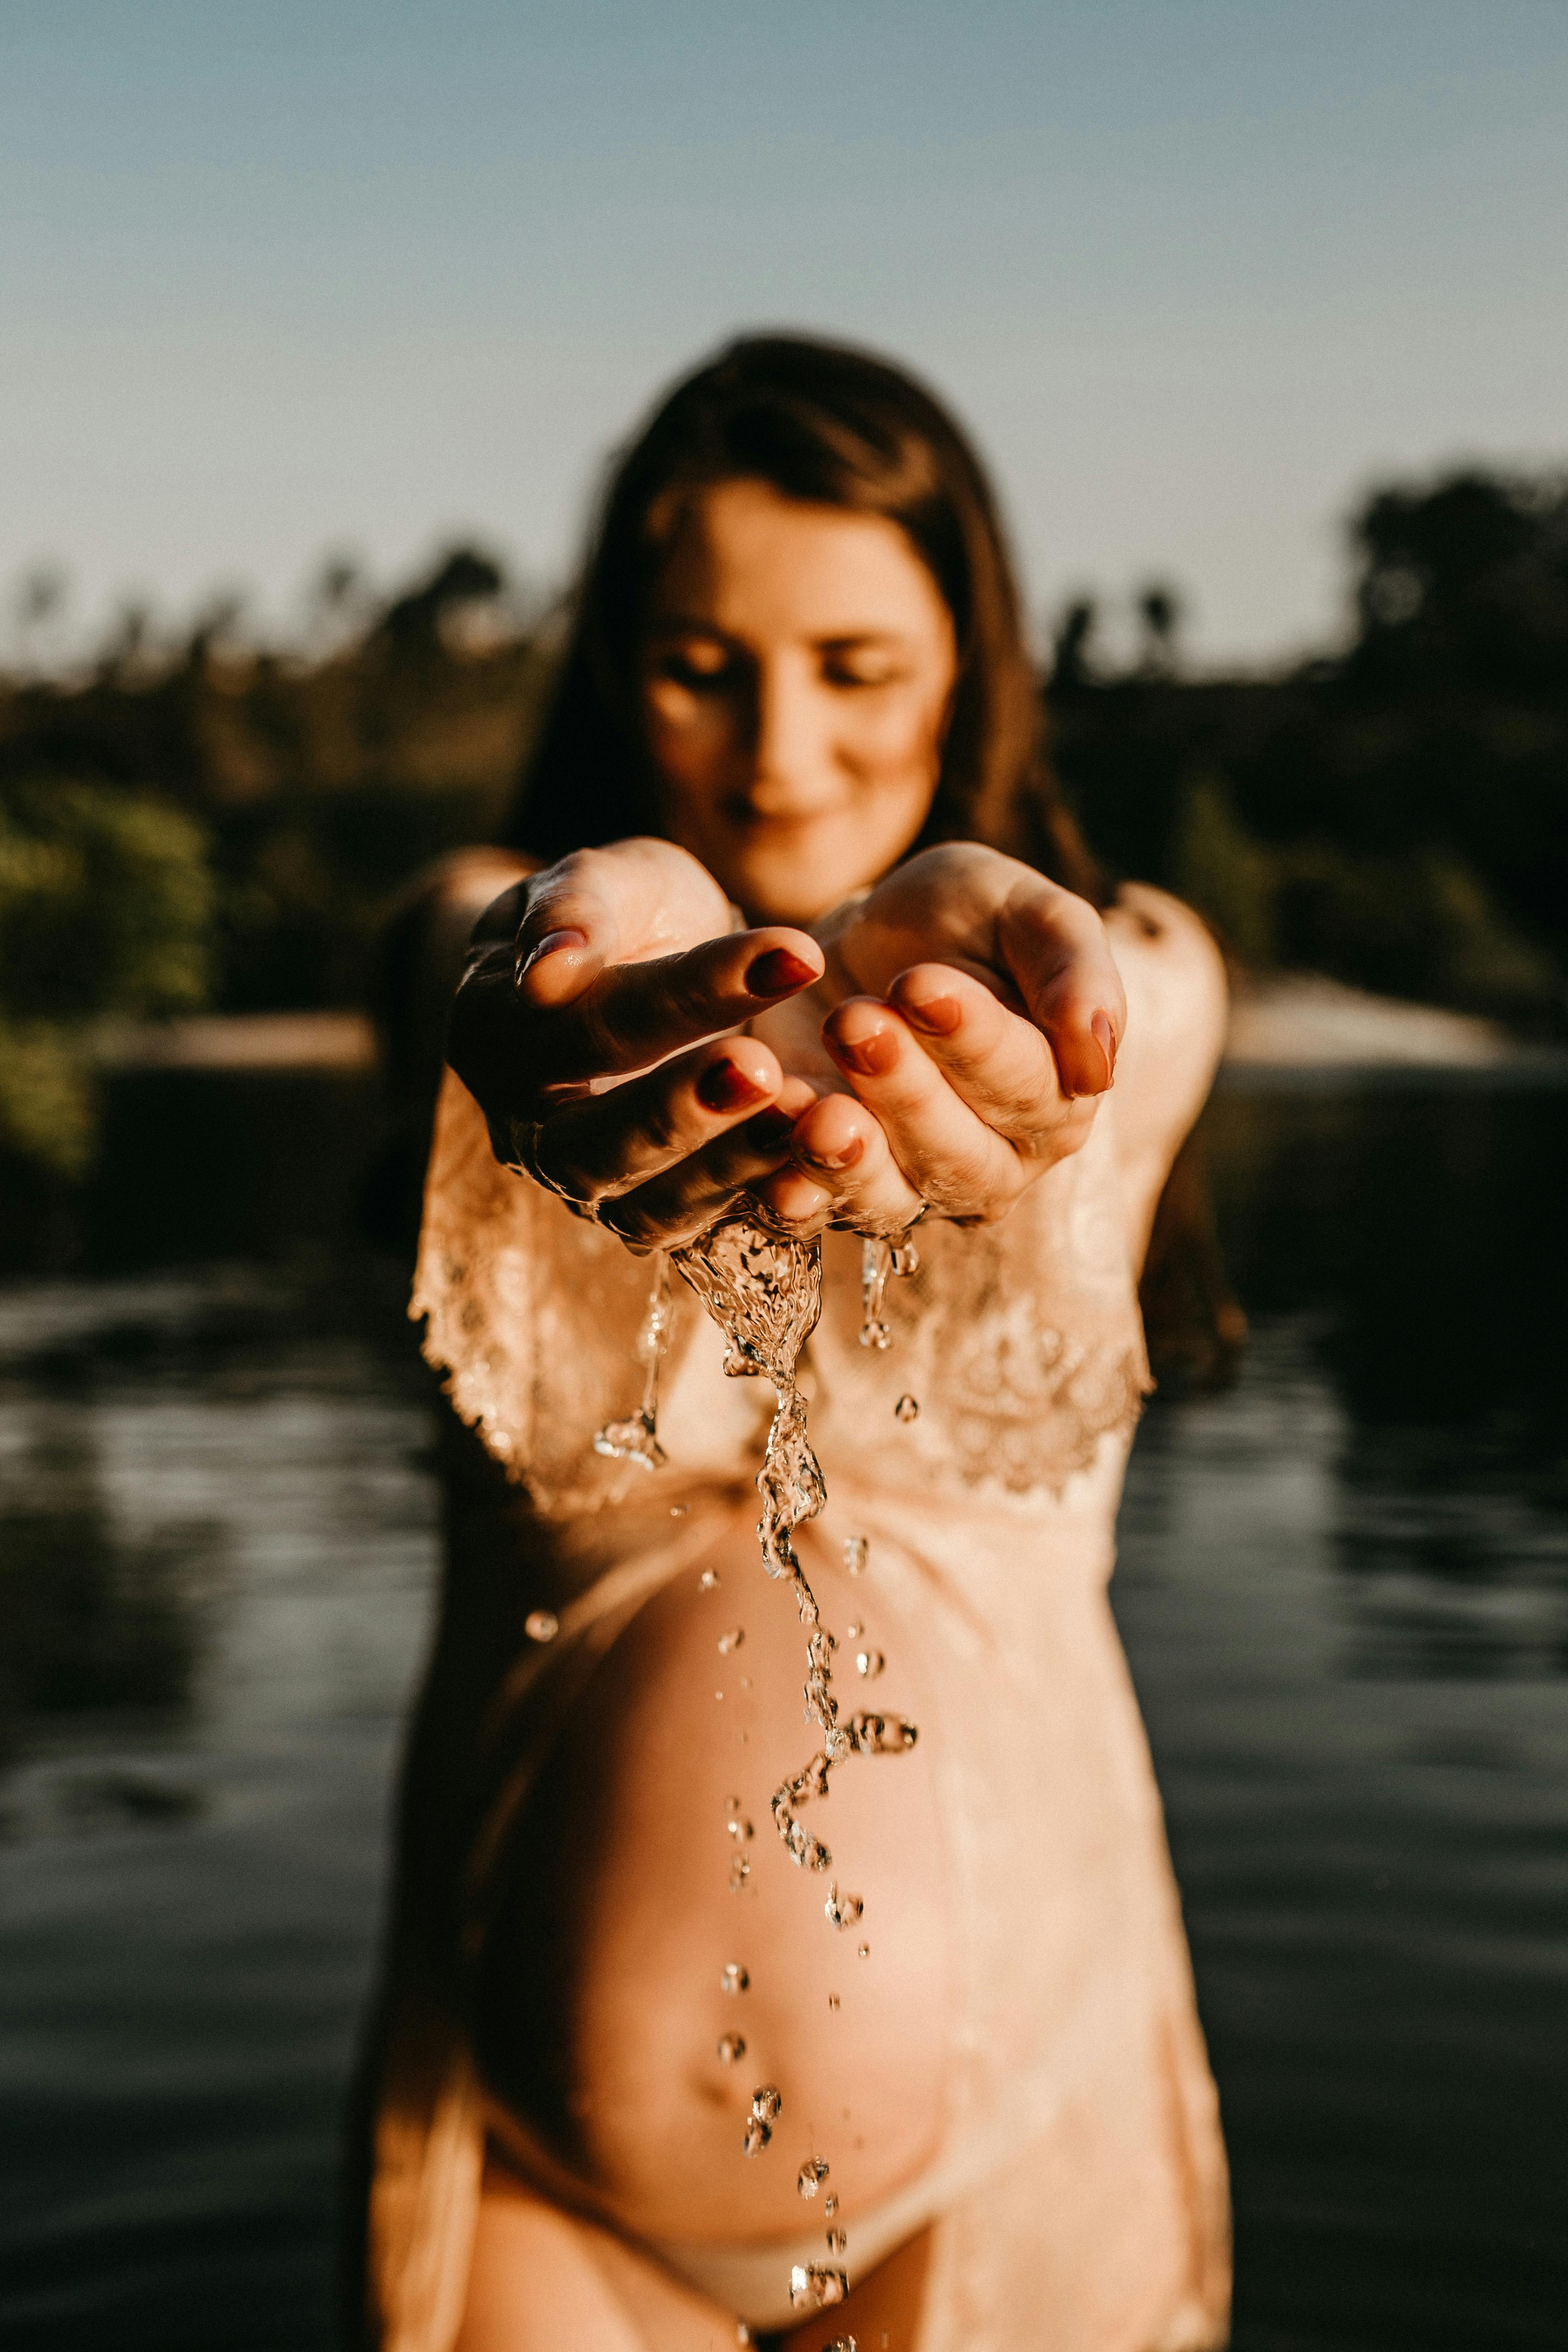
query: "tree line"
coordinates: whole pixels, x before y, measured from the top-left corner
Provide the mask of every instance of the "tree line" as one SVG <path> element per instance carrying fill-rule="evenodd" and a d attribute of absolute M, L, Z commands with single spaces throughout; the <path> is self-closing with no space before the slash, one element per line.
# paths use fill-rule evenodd
<path fill-rule="evenodd" d="M 336 1006 L 360 1001 L 378 930 L 413 876 L 436 855 L 494 833 L 549 691 L 560 622 L 524 609 L 497 562 L 481 548 L 457 548 L 399 594 L 374 604 L 348 566 L 322 573 L 315 641 L 293 649 L 247 645 L 225 607 L 170 643 L 133 614 L 92 661 L 71 672 L 0 675 L 0 1148 L 74 1178 L 93 1153 L 92 1035 L 106 1017 Z M 1354 625 L 1343 647 L 1258 677 L 1197 677 L 1183 673 L 1177 598 L 1156 587 L 1142 598 L 1143 646 L 1130 660 L 1102 654 L 1100 614 L 1085 601 L 1061 615 L 1042 688 L 1052 760 L 1092 845 L 1111 872 L 1164 882 L 1199 907 L 1239 967 L 1324 971 L 1372 989 L 1494 1015 L 1533 1035 L 1562 1035 L 1568 1018 L 1568 478 L 1469 471 L 1381 490 L 1364 501 L 1349 534 Z"/>

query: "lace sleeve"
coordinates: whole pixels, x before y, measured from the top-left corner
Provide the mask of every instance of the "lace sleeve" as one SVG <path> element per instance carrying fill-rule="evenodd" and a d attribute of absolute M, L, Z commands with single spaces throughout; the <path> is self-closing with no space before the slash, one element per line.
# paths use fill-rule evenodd
<path fill-rule="evenodd" d="M 912 1279 L 889 1282 L 884 1312 L 891 1338 L 885 1353 L 860 1347 L 859 1250 L 841 1245 L 827 1254 L 823 1318 L 810 1348 L 817 1389 L 811 1421 L 829 1474 L 875 1481 L 878 1464 L 937 1489 L 998 1489 L 1012 1496 L 1061 1491 L 1071 1475 L 1092 1465 L 1106 1434 L 1128 1433 L 1152 1384 L 1128 1255 L 1113 1131 L 1104 1106 L 1082 1150 L 1041 1178 L 1000 1224 L 970 1231 L 924 1223 L 915 1234 L 921 1265 Z M 910 1397 L 919 1414 L 893 1433 L 899 1399 Z"/>
<path fill-rule="evenodd" d="M 639 1377 L 633 1352 L 650 1287 L 649 1262 L 633 1257 L 613 1235 L 570 1214 L 559 1202 L 495 1161 L 482 1113 L 460 1080 L 448 1070 L 438 1100 L 410 1315 L 425 1320 L 424 1357 L 446 1374 L 444 1387 L 455 1411 L 540 1507 L 562 1513 L 621 1500 L 646 1473 L 595 1454 L 593 1433 L 626 1410 Z M 700 1318 L 695 1301 L 678 1297 L 666 1370 L 674 1370 Z"/>

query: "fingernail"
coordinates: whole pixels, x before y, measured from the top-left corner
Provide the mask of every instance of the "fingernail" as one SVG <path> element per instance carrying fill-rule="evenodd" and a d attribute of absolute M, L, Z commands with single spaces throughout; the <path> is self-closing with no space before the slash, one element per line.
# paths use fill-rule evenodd
<path fill-rule="evenodd" d="M 897 1061 L 898 1046 L 896 1038 L 890 1031 L 877 1030 L 857 1040 L 849 1040 L 834 1030 L 829 1030 L 827 1042 L 837 1056 L 857 1074 L 867 1076 L 885 1075 L 892 1070 Z"/>
<path fill-rule="evenodd" d="M 842 1171 L 853 1167 L 862 1156 L 864 1146 L 862 1138 L 855 1137 L 839 1150 L 821 1150 L 802 1148 L 798 1156 L 802 1162 L 826 1170 Z"/>
<path fill-rule="evenodd" d="M 587 945 L 587 935 L 579 929 L 565 928 L 548 934 L 536 945 L 523 968 L 525 974 L 547 958 L 566 948 Z"/>
<path fill-rule="evenodd" d="M 748 992 L 758 997 L 772 997 L 797 991 L 815 980 L 818 976 L 812 967 L 785 947 L 760 953 L 748 966 L 745 974 L 745 985 Z"/>
<path fill-rule="evenodd" d="M 1096 1011 L 1091 1021 L 1091 1032 L 1100 1047 L 1105 1065 L 1105 1085 L 1110 1087 L 1113 1081 L 1117 1045 L 1113 1029 L 1108 1016 L 1103 1011 Z"/>
<path fill-rule="evenodd" d="M 962 1016 L 961 1007 L 956 1000 L 945 996 L 938 996 L 917 1002 L 900 992 L 897 1000 L 899 1010 L 914 1028 L 936 1035 L 950 1035 L 956 1030 Z"/>
<path fill-rule="evenodd" d="M 765 1092 L 737 1066 L 727 1059 L 711 1064 L 700 1076 L 695 1084 L 696 1096 L 704 1107 L 715 1112 L 735 1111 L 760 1099 Z"/>
<path fill-rule="evenodd" d="M 760 1151 L 771 1152 L 780 1150 L 788 1143 L 793 1133 L 795 1121 L 789 1115 L 772 1106 L 749 1121 L 745 1130 L 746 1140 Z"/>

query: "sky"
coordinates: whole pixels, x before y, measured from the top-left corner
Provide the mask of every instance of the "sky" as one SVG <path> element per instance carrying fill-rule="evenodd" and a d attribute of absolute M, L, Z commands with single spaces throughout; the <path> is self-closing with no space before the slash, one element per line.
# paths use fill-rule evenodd
<path fill-rule="evenodd" d="M 52 562 L 73 582 L 67 627 L 81 642 L 130 598 L 148 598 L 171 625 L 235 589 L 269 630 L 296 625 L 324 556 L 348 550 L 391 586 L 457 539 L 482 539 L 540 591 L 569 579 L 604 461 L 673 376 L 737 329 L 784 324 L 867 342 L 915 366 L 967 421 L 997 475 L 1038 622 L 1084 591 L 1120 609 L 1154 577 L 1181 589 L 1194 662 L 1260 664 L 1329 640 L 1343 615 L 1346 520 L 1368 484 L 1475 458 L 1512 467 L 1568 463 L 1568 6 L 1561 0 L 0 0 L 0 645 L 14 633 L 17 582 Z"/>

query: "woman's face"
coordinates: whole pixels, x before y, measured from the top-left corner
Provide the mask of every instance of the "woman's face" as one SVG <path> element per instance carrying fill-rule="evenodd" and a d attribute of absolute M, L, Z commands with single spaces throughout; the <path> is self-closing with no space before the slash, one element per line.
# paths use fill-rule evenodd
<path fill-rule="evenodd" d="M 688 506 L 654 589 L 638 672 L 643 726 L 662 785 L 667 834 L 697 856 L 752 919 L 807 922 L 890 868 L 918 836 L 935 793 L 956 662 L 953 623 L 942 595 L 903 530 L 885 520 L 786 499 L 761 482 L 734 479 L 702 493 Z"/>

